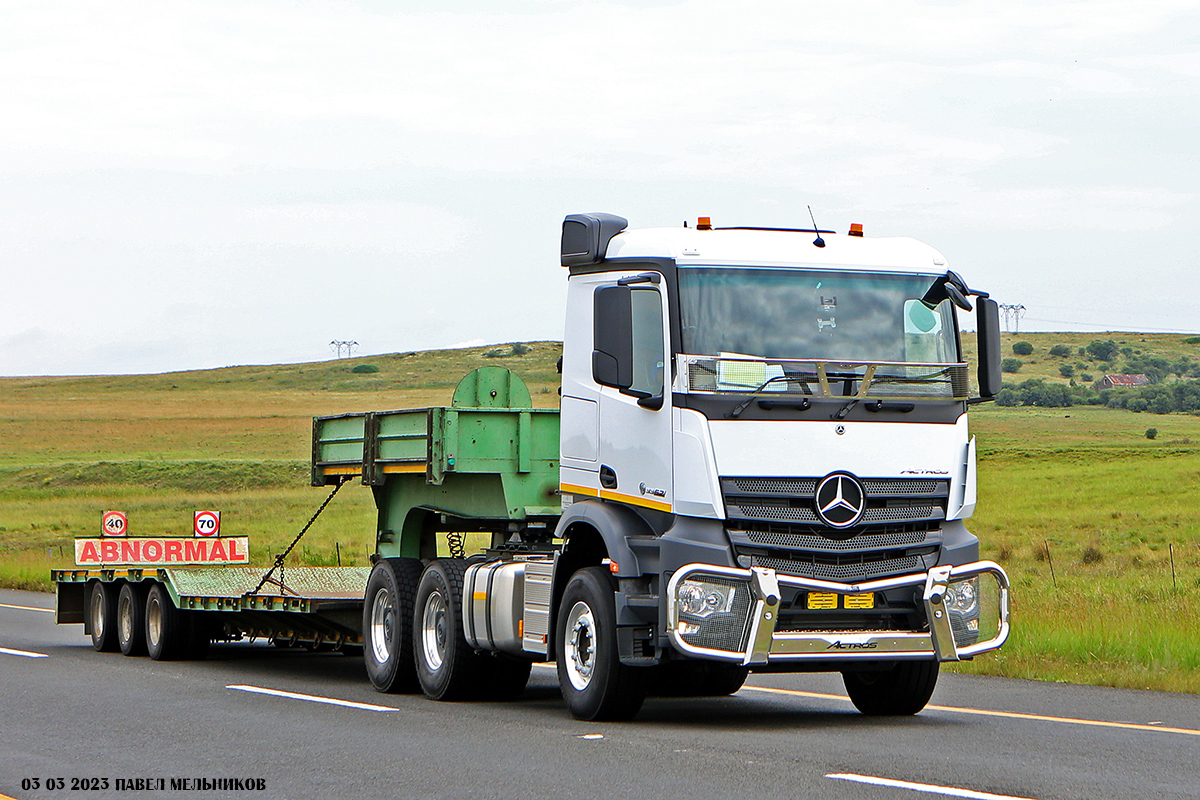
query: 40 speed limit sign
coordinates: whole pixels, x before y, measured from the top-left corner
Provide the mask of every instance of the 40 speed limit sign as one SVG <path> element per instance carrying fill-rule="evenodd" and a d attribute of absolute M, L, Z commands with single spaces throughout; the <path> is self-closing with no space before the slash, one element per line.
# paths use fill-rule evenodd
<path fill-rule="evenodd" d="M 208 538 L 220 536 L 220 511 L 196 511 L 194 514 L 194 535 L 198 538 Z"/>
<path fill-rule="evenodd" d="M 119 511 L 109 511 L 102 514 L 102 518 L 101 535 L 105 537 L 123 537 L 127 535 L 128 524 L 126 514 Z"/>

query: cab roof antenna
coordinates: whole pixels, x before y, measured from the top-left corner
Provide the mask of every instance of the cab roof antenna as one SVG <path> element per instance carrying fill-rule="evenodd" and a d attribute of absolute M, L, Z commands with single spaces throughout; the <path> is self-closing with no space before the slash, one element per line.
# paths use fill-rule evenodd
<path fill-rule="evenodd" d="M 810 214 L 810 219 L 812 219 L 814 230 L 817 234 L 816 238 L 813 242 L 814 245 L 820 248 L 825 247 L 825 242 L 821 236 L 819 229 L 815 221 L 815 217 L 811 209 L 811 204 L 807 207 Z"/>

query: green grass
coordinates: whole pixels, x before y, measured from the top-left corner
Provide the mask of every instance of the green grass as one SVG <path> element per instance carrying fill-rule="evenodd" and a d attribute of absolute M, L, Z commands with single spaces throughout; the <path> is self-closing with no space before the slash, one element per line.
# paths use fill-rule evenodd
<path fill-rule="evenodd" d="M 476 366 L 506 365 L 525 377 L 537 406 L 556 407 L 558 342 L 537 342 L 524 356 L 484 357 L 485 352 L 510 352 L 511 346 L 379 356 L 318 363 L 137 376 L 0 378 L 0 586 L 49 591 L 48 570 L 72 564 L 73 538 L 97 535 L 103 510 L 124 510 L 133 534 L 189 534 L 194 509 L 220 509 L 225 533 L 249 536 L 253 563 L 266 565 L 290 543 L 328 493 L 307 484 L 312 415 L 446 404 L 460 375 Z M 1000 675 L 1200 693 L 1200 471 L 1200 416 L 1150 415 L 1087 406 L 1062 409 L 974 406 L 971 425 L 979 446 L 979 506 L 968 526 L 981 537 L 984 557 L 999 561 L 1013 578 L 1013 633 L 1006 648 L 954 669 Z M 373 547 L 374 509 L 369 490 L 352 483 L 344 488 L 289 558 L 293 564 L 334 564 L 364 564 Z M 1048 347 L 1064 342 L 1076 350 L 1096 338 L 1113 340 L 1162 358 L 1200 352 L 1186 336 L 1115 334 L 1023 334 L 1006 338 L 1005 355 L 1019 338 L 1036 347 L 1017 379 L 1040 376 L 1062 381 Z M 363 362 L 379 367 L 378 373 L 352 373 Z M 1150 424 L 1160 431 L 1153 441 L 1143 435 Z"/>
<path fill-rule="evenodd" d="M 1200 693 L 1200 506 L 1200 417 L 1177 414 L 1155 417 L 1161 435 L 1153 441 L 1144 437 L 1144 415 L 1095 407 L 1060 409 L 1006 408 L 978 407 L 972 420 L 980 451 L 978 510 L 968 525 L 982 540 L 982 555 L 1002 563 L 1012 578 L 1013 632 L 1007 647 L 956 669 L 1006 676 Z"/>

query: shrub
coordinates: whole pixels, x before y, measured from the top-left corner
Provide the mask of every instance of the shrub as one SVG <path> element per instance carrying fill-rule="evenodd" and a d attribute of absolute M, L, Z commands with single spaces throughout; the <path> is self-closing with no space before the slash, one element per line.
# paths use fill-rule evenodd
<path fill-rule="evenodd" d="M 1033 345 L 1027 341 L 1020 341 L 1012 344 L 1012 350 L 1015 355 L 1031 355 L 1033 352 Z"/>
<path fill-rule="evenodd" d="M 1075 369 L 1073 365 L 1068 364 L 1064 364 L 1059 367 L 1060 374 L 1064 377 L 1069 378 L 1074 375 Z"/>
<path fill-rule="evenodd" d="M 1082 553 L 1082 562 L 1085 564 L 1093 564 L 1102 561 L 1103 555 L 1099 548 L 1093 545 L 1089 545 Z"/>
<path fill-rule="evenodd" d="M 1183 340 L 1187 344 L 1200 344 L 1200 336 L 1195 337 L 1189 337 Z"/>
<path fill-rule="evenodd" d="M 514 356 L 522 356 L 530 352 L 531 348 L 523 344 L 517 343 L 510 346 L 508 350 L 501 348 L 497 348 L 483 353 L 483 356 L 489 358 L 500 358 Z"/>
<path fill-rule="evenodd" d="M 1156 439 L 1158 432 L 1156 428 L 1152 427 L 1145 430 L 1145 437 L 1150 440 Z"/>
<path fill-rule="evenodd" d="M 1048 353 L 1052 356 L 1062 358 L 1066 358 L 1070 356 L 1072 352 L 1070 346 L 1059 344 L 1051 347 Z"/>
<path fill-rule="evenodd" d="M 360 364 L 351 369 L 352 373 L 366 374 L 377 373 L 379 372 L 379 367 L 372 364 Z"/>
<path fill-rule="evenodd" d="M 1110 339 L 1105 341 L 1097 340 L 1093 340 L 1086 346 L 1086 353 L 1096 360 L 1107 362 L 1111 361 L 1116 357 L 1119 352 L 1119 348 L 1116 342 Z"/>
<path fill-rule="evenodd" d="M 1090 382 L 1093 381 L 1094 377 L 1091 373 L 1083 373 L 1081 376 L 1082 380 L 1086 382 Z"/>
<path fill-rule="evenodd" d="M 1001 363 L 1001 368 L 1003 372 L 1010 373 L 1018 373 L 1024 363 L 1019 359 L 1015 358 L 1004 358 Z"/>

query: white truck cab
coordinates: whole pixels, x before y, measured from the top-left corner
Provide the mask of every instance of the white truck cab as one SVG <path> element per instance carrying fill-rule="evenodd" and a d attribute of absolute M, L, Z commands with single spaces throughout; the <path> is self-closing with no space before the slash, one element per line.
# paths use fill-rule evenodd
<path fill-rule="evenodd" d="M 809 229 L 715 228 L 703 217 L 695 227 L 628 230 L 626 220 L 609 214 L 578 214 L 564 219 L 561 258 L 570 276 L 562 366 L 561 474 L 563 559 L 595 547 L 598 535 L 617 584 L 615 607 L 621 663 L 628 668 L 705 660 L 754 670 L 823 669 L 842 671 L 855 704 L 868 713 L 912 713 L 927 703 L 941 661 L 965 658 L 1000 647 L 1007 635 L 1007 578 L 996 564 L 978 561 L 978 541 L 963 524 L 976 508 L 975 447 L 966 419 L 969 404 L 992 398 L 1000 387 L 997 304 L 949 270 L 942 253 L 909 237 L 867 238 L 856 225 L 847 235 Z M 970 308 L 972 294 L 978 307 L 980 365 L 976 397 L 962 355 L 956 308 Z"/>

